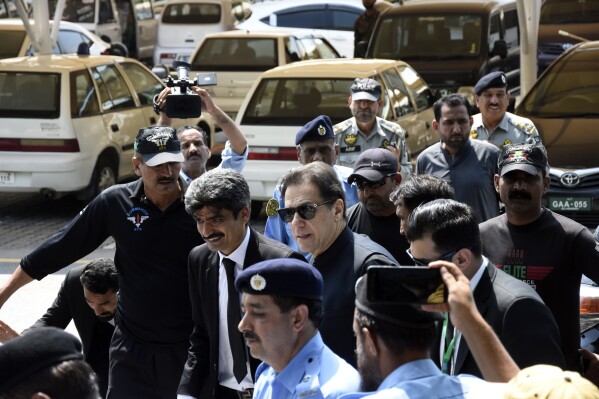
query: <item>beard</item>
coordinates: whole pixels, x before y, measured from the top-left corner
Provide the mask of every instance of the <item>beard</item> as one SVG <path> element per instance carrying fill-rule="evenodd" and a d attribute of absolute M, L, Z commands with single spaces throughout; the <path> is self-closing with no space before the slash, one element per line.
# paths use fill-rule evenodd
<path fill-rule="evenodd" d="M 358 370 L 361 377 L 361 386 L 360 390 L 364 392 L 376 391 L 382 382 L 383 380 L 378 369 L 376 365 L 376 361 L 365 354 L 360 345 L 356 348 Z"/>
<path fill-rule="evenodd" d="M 353 111 L 353 115 L 356 119 L 358 121 L 362 123 L 367 123 L 374 119 L 375 116 L 371 109 L 361 109 L 354 112 Z"/>
<path fill-rule="evenodd" d="M 101 321 L 106 322 L 107 322 L 114 319 L 115 315 L 115 313 L 103 313 L 95 316 Z"/>

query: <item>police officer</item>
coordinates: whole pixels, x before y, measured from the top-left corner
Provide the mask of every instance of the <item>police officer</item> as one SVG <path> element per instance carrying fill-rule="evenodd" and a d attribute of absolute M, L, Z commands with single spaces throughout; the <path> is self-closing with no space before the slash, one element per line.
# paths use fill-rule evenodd
<path fill-rule="evenodd" d="M 340 154 L 337 160 L 337 164 L 353 168 L 355 160 L 364 151 L 370 148 L 387 148 L 396 154 L 401 166 L 402 177 L 405 179 L 409 176 L 411 169 L 406 148 L 404 129 L 395 123 L 387 121 L 377 116 L 383 104 L 381 96 L 382 91 L 381 86 L 377 81 L 369 78 L 356 78 L 351 87 L 351 94 L 347 100 L 353 117 L 337 124 L 333 127 L 336 141 L 340 148 Z"/>
<path fill-rule="evenodd" d="M 470 135 L 472 139 L 485 140 L 495 145 L 501 149 L 506 145 L 513 144 L 532 144 L 542 146 L 540 137 L 536 128 L 531 120 L 507 112 L 510 96 L 507 90 L 507 80 L 504 72 L 494 71 L 482 77 L 475 86 L 475 94 L 476 104 L 481 112 L 473 116 L 472 130 Z"/>
<path fill-rule="evenodd" d="M 336 398 L 341 394 L 357 390 L 359 386 L 359 374 L 355 369 L 334 353 L 324 344 L 318 329 L 323 316 L 323 280 L 319 271 L 305 262 L 293 258 L 267 260 L 253 265 L 243 270 L 235 280 L 235 288 L 242 293 L 242 310 L 244 314 L 238 328 L 243 334 L 251 355 L 263 361 L 256 371 L 256 382 L 254 388 L 254 399 L 277 398 Z"/>

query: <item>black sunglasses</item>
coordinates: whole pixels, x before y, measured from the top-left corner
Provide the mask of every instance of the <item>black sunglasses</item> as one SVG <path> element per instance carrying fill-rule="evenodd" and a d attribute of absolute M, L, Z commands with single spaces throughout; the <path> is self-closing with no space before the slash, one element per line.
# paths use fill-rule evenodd
<path fill-rule="evenodd" d="M 460 250 L 455 250 L 447 253 L 435 260 L 432 260 L 417 258 L 413 256 L 410 249 L 409 248 L 405 251 L 413 261 L 414 261 L 415 265 L 422 266 L 428 266 L 428 264 L 437 260 L 441 260 L 448 261 Z"/>
<path fill-rule="evenodd" d="M 357 186 L 358 190 L 363 191 L 367 188 L 369 188 L 373 190 L 378 188 L 386 184 L 386 179 L 396 174 L 394 172 L 393 174 L 389 174 L 384 176 L 381 180 L 377 181 L 371 181 L 363 178 L 359 178 L 355 180 L 355 185 Z"/>
<path fill-rule="evenodd" d="M 324 204 L 326 204 L 337 200 L 337 198 L 329 200 L 315 204 L 307 204 L 292 208 L 281 208 L 276 211 L 284 222 L 289 223 L 293 220 L 296 211 L 303 220 L 309 220 L 315 217 L 318 207 Z"/>

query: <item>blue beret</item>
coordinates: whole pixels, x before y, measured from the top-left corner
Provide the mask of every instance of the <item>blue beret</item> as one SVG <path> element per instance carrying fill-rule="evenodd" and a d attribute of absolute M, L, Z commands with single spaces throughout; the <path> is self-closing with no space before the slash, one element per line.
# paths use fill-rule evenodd
<path fill-rule="evenodd" d="M 53 327 L 44 327 L 35 329 L 9 341 L 5 344 L 0 346 L 0 395 L 21 382 L 25 382 L 31 376 L 41 371 L 66 361 L 83 359 L 81 343 L 76 337 L 60 329 Z"/>
<path fill-rule="evenodd" d="M 428 328 L 433 326 L 435 321 L 443 319 L 440 313 L 424 311 L 410 304 L 402 304 L 390 302 L 373 302 L 369 300 L 368 289 L 377 289 L 369 286 L 366 274 L 357 281 L 355 289 L 356 293 L 356 297 L 355 304 L 357 309 L 368 316 L 396 325 L 411 328 Z"/>
<path fill-rule="evenodd" d="M 333 139 L 334 135 L 332 123 L 329 117 L 325 115 L 320 115 L 314 119 L 309 122 L 300 129 L 296 135 L 295 145 L 298 145 L 305 141 L 319 141 L 329 139 Z"/>
<path fill-rule="evenodd" d="M 504 73 L 499 71 L 495 71 L 488 74 L 482 77 L 476 84 L 474 90 L 476 95 L 480 95 L 484 91 L 490 88 L 507 88 L 507 81 L 506 77 Z"/>
<path fill-rule="evenodd" d="M 288 258 L 282 258 L 263 261 L 255 264 L 245 269 L 239 274 L 235 280 L 235 286 L 238 291 L 258 295 L 274 295 L 288 297 L 295 297 L 312 299 L 322 301 L 323 281 L 320 272 L 314 267 L 304 261 Z"/>

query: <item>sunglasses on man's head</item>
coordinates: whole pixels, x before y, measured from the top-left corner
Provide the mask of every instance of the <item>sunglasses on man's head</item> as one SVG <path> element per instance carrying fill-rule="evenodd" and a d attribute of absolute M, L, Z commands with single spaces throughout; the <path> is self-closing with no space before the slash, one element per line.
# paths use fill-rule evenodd
<path fill-rule="evenodd" d="M 300 217 L 305 220 L 309 220 L 315 217 L 318 207 L 324 204 L 326 204 L 337 200 L 337 198 L 329 200 L 315 204 L 307 204 L 296 207 L 282 208 L 276 211 L 284 222 L 289 223 L 293 220 L 296 211 Z"/>
<path fill-rule="evenodd" d="M 369 188 L 373 190 L 383 186 L 386 182 L 387 178 L 394 175 L 395 174 L 388 174 L 390 175 L 386 175 L 381 179 L 377 181 L 371 181 L 363 178 L 359 178 L 355 180 L 355 185 L 357 186 L 358 190 L 363 191 L 367 188 Z"/>
<path fill-rule="evenodd" d="M 446 261 L 450 261 L 450 259 L 460 250 L 455 250 L 447 253 L 438 258 L 439 259 L 432 260 L 417 258 L 413 256 L 409 247 L 406 251 L 406 252 L 415 264 L 415 265 L 420 266 L 428 266 L 429 263 L 440 260 Z"/>

